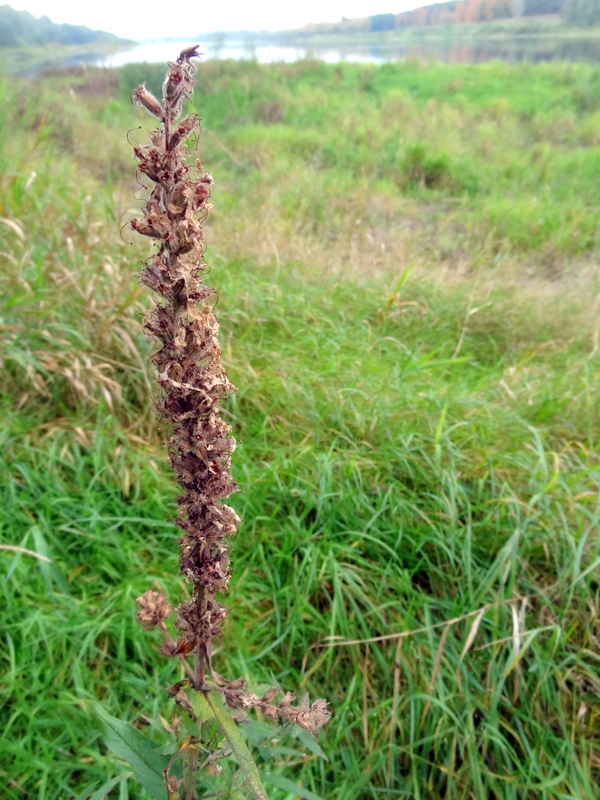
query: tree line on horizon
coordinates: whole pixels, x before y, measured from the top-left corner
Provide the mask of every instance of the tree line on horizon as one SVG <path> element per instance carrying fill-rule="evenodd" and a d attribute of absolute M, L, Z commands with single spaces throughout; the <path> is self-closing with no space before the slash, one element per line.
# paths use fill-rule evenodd
<path fill-rule="evenodd" d="M 18 11 L 7 5 L 0 5 L 0 47 L 24 47 L 52 43 L 66 45 L 75 44 L 79 45 L 94 43 L 119 41 L 119 37 L 107 32 L 97 30 L 93 30 L 86 26 L 78 25 L 53 23 L 47 16 L 37 18 L 27 11 Z"/>
<path fill-rule="evenodd" d="M 506 19 L 539 16 L 560 15 L 565 25 L 587 27 L 600 24 L 600 0 L 451 0 L 420 7 L 407 12 L 378 14 L 363 18 L 343 19 L 336 23 L 311 23 L 303 27 L 300 32 L 306 35 L 319 34 L 377 32 L 429 26 L 473 24 Z"/>

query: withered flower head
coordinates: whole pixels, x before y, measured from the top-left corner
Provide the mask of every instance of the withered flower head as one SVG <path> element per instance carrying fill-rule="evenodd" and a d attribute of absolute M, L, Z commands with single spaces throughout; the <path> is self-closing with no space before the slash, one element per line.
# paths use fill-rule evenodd
<path fill-rule="evenodd" d="M 251 708 L 259 708 L 270 720 L 284 722 L 295 723 L 311 733 L 315 733 L 328 722 L 332 713 L 327 709 L 328 703 L 321 698 L 310 704 L 306 695 L 297 706 L 292 705 L 296 696 L 290 692 L 286 693 L 278 704 L 273 703 L 273 698 L 282 690 L 274 687 L 266 691 L 261 698 L 248 690 L 245 682 L 239 680 L 228 683 L 222 690 L 230 708 L 240 711 L 244 711 Z"/>
<path fill-rule="evenodd" d="M 150 630 L 159 625 L 171 614 L 172 610 L 164 594 L 153 590 L 149 590 L 135 600 L 139 608 L 136 619 L 145 630 Z"/>

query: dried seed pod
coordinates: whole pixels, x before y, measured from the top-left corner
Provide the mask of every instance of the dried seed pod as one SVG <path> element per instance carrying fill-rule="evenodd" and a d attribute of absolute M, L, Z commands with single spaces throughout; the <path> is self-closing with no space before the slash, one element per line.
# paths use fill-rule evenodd
<path fill-rule="evenodd" d="M 150 113 L 159 118 L 162 119 L 164 113 L 161 105 L 157 99 L 143 85 L 139 85 L 134 91 L 132 98 L 132 103 L 145 107 Z"/>

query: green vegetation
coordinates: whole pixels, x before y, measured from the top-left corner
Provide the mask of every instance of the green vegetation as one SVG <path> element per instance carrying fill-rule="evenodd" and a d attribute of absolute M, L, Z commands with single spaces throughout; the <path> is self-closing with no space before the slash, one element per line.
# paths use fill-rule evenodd
<path fill-rule="evenodd" d="M 598 253 L 600 74 L 585 65 L 444 67 L 405 63 L 376 68 L 311 62 L 265 67 L 254 63 L 210 62 L 201 66 L 194 100 L 203 118 L 199 155 L 217 181 L 207 237 L 228 374 L 239 389 L 226 408 L 238 442 L 233 472 L 243 491 L 232 499 L 244 520 L 234 544 L 230 621 L 213 662 L 258 684 L 277 680 L 331 700 L 334 715 L 319 741 L 330 761 L 309 756 L 300 764 L 281 750 L 281 774 L 325 799 L 378 798 L 537 800 L 595 799 L 600 775 L 598 378 Z M 178 594 L 176 530 L 172 524 L 174 492 L 152 410 L 147 344 L 138 324 L 147 299 L 133 277 L 148 250 L 122 227 L 141 203 L 127 143 L 145 140 L 127 96 L 141 80 L 158 92 L 165 68 L 143 66 L 2 85 L 0 124 L 0 244 L 2 248 L 2 493 L 0 569 L 3 576 L 0 774 L 5 796 L 63 800 L 115 777 L 114 797 L 145 797 L 105 748 L 88 706 L 93 699 L 161 740 L 175 706 L 159 689 L 179 677 L 135 623 L 135 599 L 153 580 L 174 599 Z M 277 773 L 268 787 L 272 800 L 293 798 Z M 153 127 L 140 110 L 139 125 Z"/>

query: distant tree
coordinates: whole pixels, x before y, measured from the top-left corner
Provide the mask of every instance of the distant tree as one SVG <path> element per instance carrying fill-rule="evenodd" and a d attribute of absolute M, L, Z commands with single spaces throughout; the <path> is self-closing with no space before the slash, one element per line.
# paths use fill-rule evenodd
<path fill-rule="evenodd" d="M 524 0 L 524 4 L 523 15 L 528 16 L 552 14 L 557 14 L 562 12 L 563 0 Z M 568 5 L 571 0 L 566 0 L 566 5 Z"/>
<path fill-rule="evenodd" d="M 370 30 L 373 32 L 378 32 L 388 30 L 393 30 L 395 26 L 395 15 L 392 13 L 388 13 L 384 14 L 378 14 L 369 17 L 370 23 Z"/>
<path fill-rule="evenodd" d="M 456 10 L 454 16 L 454 22 L 458 24 L 466 23 L 468 21 L 469 13 L 469 4 L 463 0 L 462 2 L 459 2 Z"/>
<path fill-rule="evenodd" d="M 19 12 L 13 9 L 9 6 L 0 6 L 0 46 L 18 46 L 28 41 L 34 44 L 40 44 L 42 40 L 40 33 L 36 28 L 37 20 L 28 12 Z"/>
<path fill-rule="evenodd" d="M 582 27 L 590 27 L 600 24 L 600 0 L 565 0 L 563 8 L 563 18 L 567 24 Z"/>

